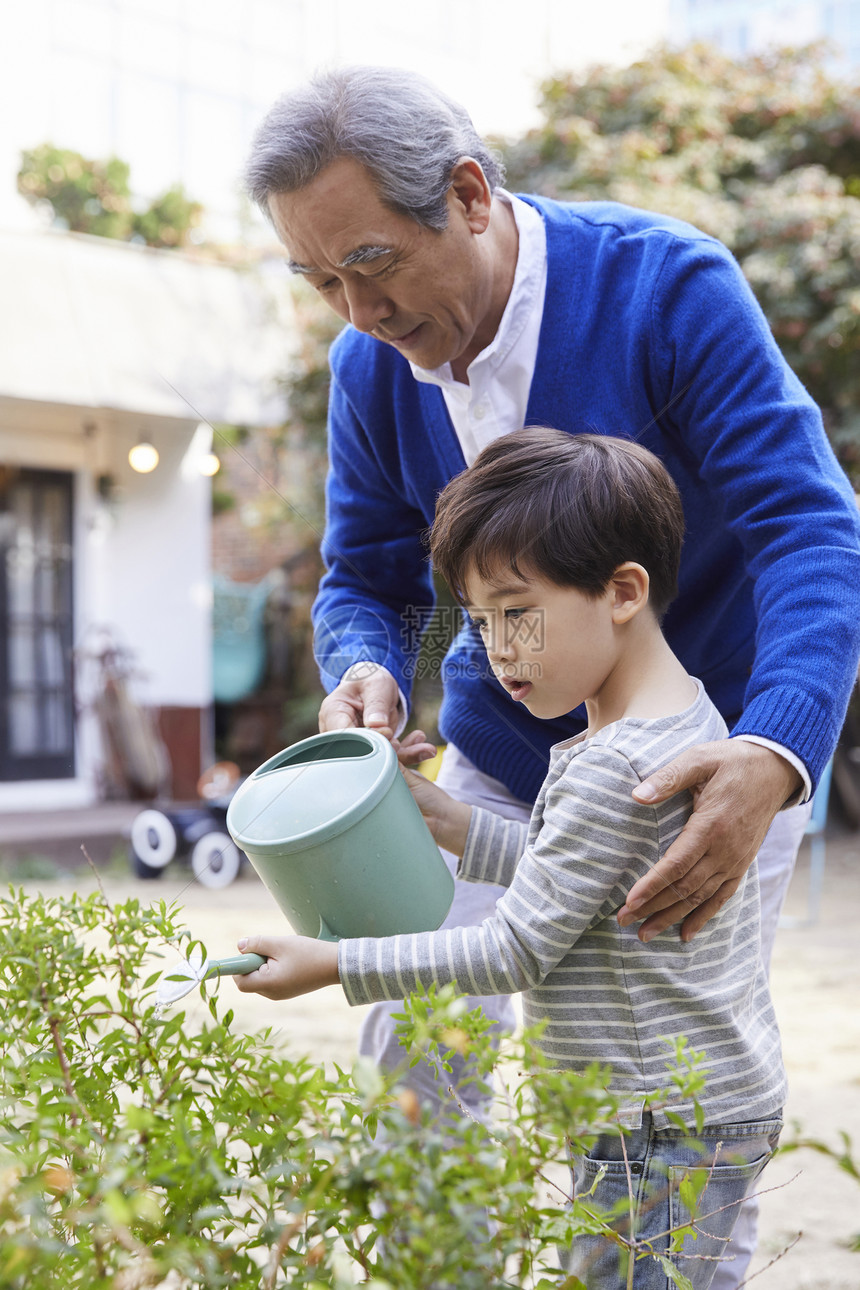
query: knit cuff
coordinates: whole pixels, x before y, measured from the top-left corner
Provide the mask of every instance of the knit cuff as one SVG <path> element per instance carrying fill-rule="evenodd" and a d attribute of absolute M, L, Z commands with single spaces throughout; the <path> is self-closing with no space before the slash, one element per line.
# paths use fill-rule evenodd
<path fill-rule="evenodd" d="M 781 745 L 795 754 L 807 769 L 814 789 L 834 749 L 841 725 L 842 713 L 828 714 L 818 699 L 795 687 L 783 686 L 769 689 L 751 700 L 731 733 L 732 737 L 743 735 L 757 735 Z"/>

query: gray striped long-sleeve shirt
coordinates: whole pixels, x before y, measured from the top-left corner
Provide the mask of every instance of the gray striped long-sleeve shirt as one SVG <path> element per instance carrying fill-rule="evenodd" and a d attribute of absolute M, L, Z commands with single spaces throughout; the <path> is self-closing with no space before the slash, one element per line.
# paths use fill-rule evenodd
<path fill-rule="evenodd" d="M 699 1098 L 709 1125 L 767 1118 L 783 1105 L 786 1091 L 778 1031 L 760 953 L 758 879 L 754 864 L 734 896 L 690 943 L 683 943 L 675 926 L 643 945 L 634 928 L 620 928 L 614 916 L 632 885 L 655 864 L 684 826 L 693 808 L 689 792 L 654 807 L 634 802 L 632 788 L 689 746 L 725 737 L 725 725 L 700 685 L 696 702 L 679 715 L 656 719 L 625 718 L 596 733 L 557 745 L 528 827 L 475 807 L 459 877 L 506 886 L 493 916 L 476 926 L 382 938 L 342 940 L 338 951 L 341 986 L 351 1004 L 401 998 L 432 983 L 454 982 L 466 994 L 522 993 L 525 1024 L 548 1020 L 540 1045 L 553 1065 L 580 1070 L 594 1060 L 612 1065 L 611 1088 L 634 1116 L 653 1092 L 666 1085 L 671 1037 L 682 1035 L 706 1055 L 707 1083 Z M 693 1106 L 684 1102 L 670 1108 L 694 1125 Z M 656 1127 L 669 1126 L 664 1111 L 654 1109 Z"/>

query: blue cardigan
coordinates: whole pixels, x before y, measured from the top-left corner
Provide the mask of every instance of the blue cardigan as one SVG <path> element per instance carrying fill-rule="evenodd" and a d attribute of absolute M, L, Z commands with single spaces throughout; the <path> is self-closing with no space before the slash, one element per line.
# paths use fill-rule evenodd
<path fill-rule="evenodd" d="M 818 410 L 781 356 L 759 307 L 731 255 L 722 245 L 685 223 L 612 203 L 563 203 L 525 197 L 543 216 L 547 232 L 548 286 L 526 423 L 633 437 L 661 457 L 680 489 L 687 523 L 678 597 L 663 620 L 666 637 L 690 674 L 699 677 L 734 734 L 755 734 L 777 741 L 800 756 L 815 784 L 836 743 L 860 655 L 860 523 L 852 492 L 828 445 Z M 325 687 L 331 690 L 352 662 L 366 658 L 385 664 L 408 695 L 417 643 L 414 623 L 425 620 L 434 595 L 421 534 L 431 524 L 437 492 L 466 466 L 439 387 L 415 381 L 408 364 L 394 349 L 348 327 L 332 346 L 326 538 L 322 549 L 327 568 L 315 606 L 315 648 Z M 465 627 L 446 656 L 440 734 L 521 799 L 533 801 L 547 769 L 549 746 L 583 729 L 584 710 L 550 722 L 533 717 L 492 678 L 477 634 Z"/>

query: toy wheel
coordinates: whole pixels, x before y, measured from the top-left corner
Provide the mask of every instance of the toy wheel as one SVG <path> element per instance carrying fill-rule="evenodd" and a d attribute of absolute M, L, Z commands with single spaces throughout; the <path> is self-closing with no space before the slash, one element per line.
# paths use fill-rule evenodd
<path fill-rule="evenodd" d="M 177 835 L 174 826 L 166 815 L 156 809 L 148 809 L 138 813 L 131 826 L 131 844 L 136 874 L 141 877 L 155 877 L 175 856 L 177 849 Z"/>
<path fill-rule="evenodd" d="M 191 866 L 195 877 L 200 884 L 209 888 L 222 888 L 233 882 L 239 871 L 241 856 L 239 851 L 227 833 L 212 831 L 201 837 L 194 846 L 191 853 Z"/>

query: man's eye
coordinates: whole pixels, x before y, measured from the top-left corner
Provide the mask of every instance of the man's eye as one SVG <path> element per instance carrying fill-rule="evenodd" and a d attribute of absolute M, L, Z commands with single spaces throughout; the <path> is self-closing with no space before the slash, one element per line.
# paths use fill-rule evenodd
<path fill-rule="evenodd" d="M 321 292 L 325 292 L 330 290 L 337 286 L 339 280 L 332 278 L 316 284 L 316 289 Z"/>

